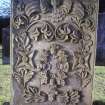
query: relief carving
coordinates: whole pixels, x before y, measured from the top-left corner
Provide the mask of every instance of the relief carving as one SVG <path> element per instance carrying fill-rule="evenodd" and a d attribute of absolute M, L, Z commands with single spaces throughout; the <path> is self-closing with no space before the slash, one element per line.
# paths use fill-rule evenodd
<path fill-rule="evenodd" d="M 14 27 L 17 29 L 23 28 L 27 26 L 29 21 L 28 22 L 28 17 L 24 15 L 19 15 L 21 16 L 16 16 L 14 19 Z"/>
<path fill-rule="evenodd" d="M 23 1 L 17 0 L 19 2 L 13 1 L 13 6 L 12 29 L 12 34 L 14 35 L 13 40 L 14 47 L 13 48 L 13 72 L 12 76 L 13 78 L 14 84 L 18 86 L 21 93 L 22 101 L 20 101 L 21 105 L 54 105 L 91 105 L 92 101 L 90 96 L 88 93 L 92 94 L 91 90 L 92 88 L 93 73 L 94 57 L 96 34 L 95 36 L 96 28 L 96 19 L 98 3 L 96 0 L 89 1 L 87 0 L 28 0 L 21 0 Z M 15 100 L 12 101 L 16 104 Z"/>
<path fill-rule="evenodd" d="M 39 23 L 37 20 L 37 22 L 30 25 L 28 29 L 28 36 L 29 34 L 30 38 L 36 40 L 34 41 L 39 41 L 43 39 L 45 39 L 47 41 L 53 41 L 55 40 L 63 42 L 69 42 L 67 41 L 74 43 L 79 43 L 79 42 L 82 38 L 82 34 L 79 30 L 75 28 L 76 27 L 71 25 L 73 24 L 67 23 L 60 24 L 58 27 L 56 27 L 51 23 L 47 21 L 41 21 L 43 22 L 39 21 Z"/>

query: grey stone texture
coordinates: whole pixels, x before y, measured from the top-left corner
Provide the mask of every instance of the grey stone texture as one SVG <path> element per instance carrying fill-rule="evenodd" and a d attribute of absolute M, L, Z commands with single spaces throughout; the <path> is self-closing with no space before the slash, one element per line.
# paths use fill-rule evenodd
<path fill-rule="evenodd" d="M 12 33 L 11 31 L 12 47 L 12 53 L 13 58 L 12 62 L 13 68 L 12 78 L 13 84 L 13 101 L 12 105 L 92 105 L 92 91 L 94 70 L 96 46 L 96 38 L 98 6 L 98 0 L 13 0 L 13 7 L 11 21 Z"/>

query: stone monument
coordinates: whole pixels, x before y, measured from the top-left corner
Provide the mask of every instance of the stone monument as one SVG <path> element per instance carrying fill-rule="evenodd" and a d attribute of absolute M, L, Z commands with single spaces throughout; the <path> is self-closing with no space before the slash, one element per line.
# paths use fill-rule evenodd
<path fill-rule="evenodd" d="M 95 60 L 96 40 L 96 32 L 98 12 L 98 0 L 12 0 L 12 7 L 11 25 L 12 29 L 11 32 L 12 47 L 11 45 L 12 51 L 12 63 L 11 63 L 13 71 L 12 73 L 13 93 L 13 100 L 12 105 L 92 105 L 92 93 L 94 69 Z"/>

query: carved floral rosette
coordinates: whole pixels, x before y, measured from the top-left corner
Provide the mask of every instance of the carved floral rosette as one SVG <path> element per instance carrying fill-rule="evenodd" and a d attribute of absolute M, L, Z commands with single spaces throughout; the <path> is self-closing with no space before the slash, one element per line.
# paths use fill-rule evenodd
<path fill-rule="evenodd" d="M 14 105 L 35 105 L 39 104 L 44 105 L 42 104 L 49 105 L 53 104 L 68 105 L 91 105 L 92 100 L 91 99 L 92 89 L 93 71 L 95 55 L 94 53 L 95 51 L 96 32 L 97 12 L 98 4 L 97 0 L 90 0 L 92 1 L 84 0 L 85 1 L 79 0 L 29 0 L 31 1 L 25 0 L 18 0 L 13 2 L 13 15 L 11 23 L 12 23 L 12 28 L 13 52 L 13 71 L 12 78 L 13 76 L 14 97 L 17 98 L 13 100 Z"/>

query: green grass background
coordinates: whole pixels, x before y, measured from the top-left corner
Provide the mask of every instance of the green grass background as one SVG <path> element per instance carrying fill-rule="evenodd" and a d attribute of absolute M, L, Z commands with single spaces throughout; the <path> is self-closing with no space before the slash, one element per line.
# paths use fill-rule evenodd
<path fill-rule="evenodd" d="M 0 52 L 0 105 L 1 105 L 5 102 L 10 102 L 11 98 L 11 90 L 10 86 L 11 88 L 11 81 L 10 83 L 11 78 L 10 80 L 11 76 L 11 70 L 9 65 L 2 65 L 2 62 L 1 58 L 2 56 Z M 96 66 L 95 69 L 95 74 L 94 83 L 94 87 L 93 91 L 94 89 L 93 94 L 94 100 L 99 100 L 105 102 L 105 67 L 101 66 L 103 67 L 99 66 Z"/>

